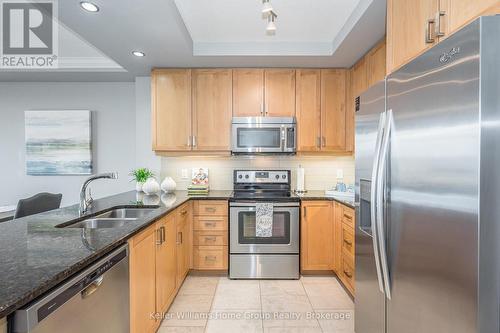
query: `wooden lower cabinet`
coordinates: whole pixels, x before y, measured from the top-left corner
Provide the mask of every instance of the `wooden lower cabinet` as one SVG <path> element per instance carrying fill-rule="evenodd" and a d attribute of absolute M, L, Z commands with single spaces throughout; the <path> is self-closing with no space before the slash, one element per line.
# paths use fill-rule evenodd
<path fill-rule="evenodd" d="M 135 236 L 129 241 L 130 259 L 130 324 L 131 332 L 154 332 L 158 323 L 157 321 L 151 318 L 151 314 L 156 312 L 156 248 L 157 230 L 156 225 L 149 228 Z"/>
<path fill-rule="evenodd" d="M 161 219 L 157 224 L 157 228 L 159 236 L 159 240 L 156 244 L 156 312 L 166 312 L 171 302 L 175 295 L 177 284 L 176 275 L 177 277 L 176 256 L 176 217 L 174 212 Z"/>
<path fill-rule="evenodd" d="M 302 203 L 301 216 L 301 270 L 331 270 L 332 266 L 333 242 L 332 233 L 333 235 L 333 226 L 332 201 L 305 201 Z"/>
<path fill-rule="evenodd" d="M 191 229 L 192 223 L 190 207 L 192 203 L 188 203 L 175 210 L 129 240 L 130 264 L 130 332 L 135 333 L 151 333 L 156 331 L 161 322 L 161 315 L 168 310 L 190 268 L 191 262 Z M 179 237 L 181 232 L 183 239 Z"/>
<path fill-rule="evenodd" d="M 334 271 L 349 292 L 354 296 L 355 266 L 354 211 L 351 207 L 349 207 L 337 202 L 326 200 L 320 201 L 303 201 L 301 205 L 301 272 L 314 271 L 323 271 L 325 272 Z"/>
<path fill-rule="evenodd" d="M 228 270 L 228 202 L 225 200 L 198 200 L 193 203 L 194 210 L 193 227 L 193 268 L 197 270 Z"/>
<path fill-rule="evenodd" d="M 176 216 L 177 220 L 175 242 L 176 240 L 176 250 L 177 272 L 176 281 L 177 279 L 177 287 L 180 287 L 188 273 L 191 266 L 192 232 L 192 215 L 191 202 L 187 202 L 176 210 Z"/>

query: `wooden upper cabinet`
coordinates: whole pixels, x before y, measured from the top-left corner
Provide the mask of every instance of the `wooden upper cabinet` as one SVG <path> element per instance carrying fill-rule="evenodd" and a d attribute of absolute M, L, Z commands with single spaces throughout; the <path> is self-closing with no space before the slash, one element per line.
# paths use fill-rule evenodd
<path fill-rule="evenodd" d="M 251 116 L 255 117 L 264 116 L 264 69 L 233 69 L 233 116 L 238 117 Z"/>
<path fill-rule="evenodd" d="M 496 0 L 440 0 L 440 10 L 443 15 L 441 18 L 441 31 L 445 33 L 444 38 L 448 36 L 455 31 L 484 12 L 489 8 L 495 5 L 500 5 L 500 1 Z"/>
<path fill-rule="evenodd" d="M 346 86 L 346 71 L 342 69 L 325 69 L 321 71 L 321 131 L 322 135 L 321 140 L 321 147 L 322 151 L 343 151 L 346 147 L 346 110 L 345 106 Z"/>
<path fill-rule="evenodd" d="M 264 95 L 265 99 L 264 108 L 266 116 L 283 117 L 291 117 L 295 116 L 295 88 L 295 70 L 291 69 L 269 69 L 264 71 L 264 83 L 265 91 Z"/>
<path fill-rule="evenodd" d="M 434 19 L 439 10 L 439 0 L 425 0 L 413 1 L 387 0 L 387 73 L 390 73 L 434 44 L 426 41 L 426 28 L 429 27 L 429 31 L 430 37 L 434 37 L 435 24 L 428 24 L 428 20 Z M 461 0 L 458 2 L 478 2 L 469 0 Z M 433 41 L 438 41 L 435 37 Z M 449 0 L 453 2 L 457 0 Z"/>
<path fill-rule="evenodd" d="M 230 150 L 230 136 L 232 113 L 232 69 L 197 69 L 192 72 L 193 112 L 193 140 L 192 144 L 194 150 L 213 151 L 225 151 Z"/>
<path fill-rule="evenodd" d="M 191 69 L 157 69 L 152 71 L 152 99 L 153 149 L 160 151 L 177 151 L 190 150 L 189 140 L 191 135 Z"/>
<path fill-rule="evenodd" d="M 374 48 L 370 50 L 366 57 L 367 59 L 367 86 L 370 87 L 384 78 L 386 74 L 386 41 L 382 39 Z"/>
<path fill-rule="evenodd" d="M 330 270 L 333 266 L 334 245 L 333 242 L 333 217 L 332 202 L 328 201 L 303 201 L 301 210 L 302 214 L 301 231 L 301 266 L 302 270 Z"/>
<path fill-rule="evenodd" d="M 296 106 L 297 128 L 298 138 L 297 147 L 298 151 L 320 151 L 321 125 L 321 71 L 314 69 L 301 69 L 296 71 Z"/>

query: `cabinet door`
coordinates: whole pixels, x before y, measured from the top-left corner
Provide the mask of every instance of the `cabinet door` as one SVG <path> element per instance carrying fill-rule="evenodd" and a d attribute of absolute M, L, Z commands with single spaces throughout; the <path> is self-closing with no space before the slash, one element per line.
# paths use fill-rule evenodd
<path fill-rule="evenodd" d="M 302 207 L 301 212 L 302 216 L 301 229 L 301 262 L 302 270 L 330 270 L 332 265 L 333 245 L 333 227 L 332 204 L 328 201 L 308 201 L 302 203 Z"/>
<path fill-rule="evenodd" d="M 155 243 L 156 239 L 155 227 L 152 226 L 129 240 L 130 260 L 130 325 L 132 333 L 154 332 L 157 324 L 157 320 L 151 319 L 150 314 L 156 312 L 156 290 L 155 267 L 156 263 L 155 259 L 156 247 Z"/>
<path fill-rule="evenodd" d="M 388 50 L 387 55 L 387 72 L 390 73 L 416 56 L 426 49 L 434 44 L 426 42 L 426 29 L 428 26 L 427 21 L 434 18 L 439 8 L 439 0 L 399 1 L 401 0 L 388 0 L 387 7 L 387 46 Z M 432 33 L 436 25 L 431 24 L 429 27 Z"/>
<path fill-rule="evenodd" d="M 298 139 L 297 150 L 304 152 L 316 151 L 320 150 L 321 122 L 321 71 L 313 69 L 301 69 L 296 71 L 297 86 L 296 97 L 297 123 L 297 129 Z"/>
<path fill-rule="evenodd" d="M 265 116 L 284 117 L 291 117 L 295 116 L 295 70 L 287 69 L 273 69 L 269 70 L 265 70 Z"/>
<path fill-rule="evenodd" d="M 153 149 L 159 151 L 179 151 L 190 150 L 191 122 L 191 70 L 187 69 L 160 69 L 152 71 L 152 107 Z"/>
<path fill-rule="evenodd" d="M 326 69 L 321 71 L 321 131 L 322 135 L 321 146 L 321 151 L 344 151 L 346 147 L 346 118 L 345 97 L 346 99 L 345 85 L 346 79 L 345 70 L 337 69 Z"/>
<path fill-rule="evenodd" d="M 378 82 L 384 78 L 386 74 L 386 44 L 385 39 L 378 44 L 371 50 L 369 52 L 366 57 L 367 59 L 367 86 L 369 87 Z"/>
<path fill-rule="evenodd" d="M 177 251 L 176 249 L 177 265 L 177 287 L 180 287 L 189 270 L 190 266 L 190 251 L 191 237 L 190 233 L 191 229 L 191 212 L 189 208 L 191 204 L 186 204 L 176 210 L 177 218 L 177 228 L 176 243 Z"/>
<path fill-rule="evenodd" d="M 440 17 L 441 31 L 445 33 L 444 37 L 446 37 L 470 21 L 479 16 L 485 11 L 492 6 L 500 4 L 499 0 L 440 0 L 440 9 L 444 15 L 441 19 Z"/>
<path fill-rule="evenodd" d="M 232 113 L 232 71 L 229 69 L 199 69 L 193 71 L 193 100 L 193 149 L 207 151 L 226 151 L 230 150 L 230 136 Z"/>
<path fill-rule="evenodd" d="M 169 214 L 156 223 L 157 229 L 159 230 L 158 234 L 161 235 L 162 241 L 157 243 L 156 248 L 156 308 L 158 312 L 162 312 L 166 311 L 174 296 L 176 288 L 176 227 L 175 214 Z"/>
<path fill-rule="evenodd" d="M 342 205 L 336 202 L 332 205 L 334 205 L 334 214 L 333 212 L 334 218 L 334 238 L 333 259 L 333 263 L 334 271 L 340 276 L 342 269 Z"/>
<path fill-rule="evenodd" d="M 233 69 L 233 116 L 238 117 L 251 116 L 255 117 L 264 116 L 264 70 L 260 69 Z"/>

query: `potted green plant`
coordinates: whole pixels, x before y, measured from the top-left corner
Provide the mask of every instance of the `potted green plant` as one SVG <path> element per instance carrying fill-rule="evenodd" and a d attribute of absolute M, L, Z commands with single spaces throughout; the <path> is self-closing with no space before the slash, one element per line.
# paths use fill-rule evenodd
<path fill-rule="evenodd" d="M 132 175 L 132 180 L 130 181 L 136 181 L 136 191 L 140 192 L 143 188 L 144 183 L 150 178 L 154 177 L 154 173 L 150 170 L 146 168 L 137 168 L 139 169 L 132 170 L 130 173 L 131 177 Z"/>

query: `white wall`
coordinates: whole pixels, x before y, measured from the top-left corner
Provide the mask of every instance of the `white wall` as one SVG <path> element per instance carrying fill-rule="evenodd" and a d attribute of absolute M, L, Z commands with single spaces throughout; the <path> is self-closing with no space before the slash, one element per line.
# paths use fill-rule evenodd
<path fill-rule="evenodd" d="M 51 83 L 42 82 L 38 83 L 0 83 L 0 206 L 17 204 L 18 199 L 44 191 L 64 194 L 62 205 L 68 205 L 78 202 L 80 187 L 86 176 L 26 176 L 25 159 L 24 110 L 40 110 L 87 109 L 93 111 L 93 137 L 94 173 L 115 171 L 119 173 L 119 180 L 97 180 L 92 186 L 92 193 L 95 198 L 113 194 L 134 188 L 127 175 L 135 166 L 136 135 L 135 94 L 135 83 Z"/>

